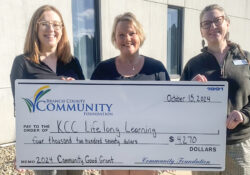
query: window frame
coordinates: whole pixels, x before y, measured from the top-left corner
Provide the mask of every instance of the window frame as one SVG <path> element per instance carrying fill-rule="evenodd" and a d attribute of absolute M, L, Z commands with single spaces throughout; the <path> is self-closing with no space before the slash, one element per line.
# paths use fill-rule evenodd
<path fill-rule="evenodd" d="M 85 78 L 86 79 L 90 79 L 93 72 L 95 68 L 100 61 L 100 59 L 101 53 L 100 55 L 101 50 L 100 33 L 100 0 L 92 0 L 93 2 L 94 17 L 93 19 L 94 27 L 93 40 L 93 44 L 91 44 L 93 47 L 93 51 L 89 53 L 92 53 L 93 57 L 91 55 L 91 58 L 87 57 L 86 58 L 84 57 L 82 58 L 78 51 L 74 50 L 76 49 L 74 42 L 75 44 L 75 35 L 79 34 L 78 33 L 74 33 L 74 22 L 73 17 L 75 17 L 73 14 L 73 8 L 73 4 L 72 5 L 72 18 L 73 44 L 73 53 L 75 57 L 77 57 L 83 70 L 83 71 Z M 90 58 L 92 63 L 90 67 L 85 63 L 87 63 Z M 82 48 L 82 45 L 79 45 L 77 49 L 84 49 L 84 50 L 86 49 Z M 71 3 L 74 3 L 73 2 L 73 0 L 71 0 Z M 77 28 L 80 29 L 82 28 Z"/>
<path fill-rule="evenodd" d="M 185 8 L 176 6 L 170 5 L 168 5 L 167 9 L 172 9 L 177 10 L 177 25 L 181 27 L 177 27 L 177 47 L 178 45 L 177 52 L 177 71 L 176 69 L 177 74 L 174 73 L 174 74 L 171 73 L 171 69 L 169 70 L 169 74 L 172 79 L 176 79 L 180 78 L 181 72 L 182 72 L 183 56 L 183 35 L 184 27 L 183 23 L 184 19 L 183 13 L 184 15 L 184 9 Z M 167 10 L 167 34 L 168 36 L 168 28 L 169 30 L 168 23 L 169 18 L 168 20 L 169 15 Z M 167 67 L 169 67 L 168 62 L 169 58 L 167 58 L 166 63 L 167 63 Z M 167 43 L 167 51 L 168 49 L 168 41 Z"/>

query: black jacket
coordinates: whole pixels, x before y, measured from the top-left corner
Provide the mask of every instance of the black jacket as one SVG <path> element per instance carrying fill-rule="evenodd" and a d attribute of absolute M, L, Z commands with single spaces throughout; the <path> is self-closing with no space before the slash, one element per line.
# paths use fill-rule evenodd
<path fill-rule="evenodd" d="M 243 123 L 238 125 L 235 129 L 231 130 L 227 129 L 227 144 L 234 144 L 250 138 L 250 84 L 250 74 L 249 67 L 250 57 L 250 53 L 244 52 L 245 56 L 241 54 L 239 48 L 233 45 L 229 49 L 224 61 L 224 65 L 221 69 L 215 57 L 205 49 L 203 49 L 203 52 L 189 60 L 184 69 L 180 80 L 191 80 L 195 75 L 200 74 L 204 74 L 209 81 L 227 81 L 229 86 L 228 93 L 228 115 L 231 111 L 236 110 L 240 111 L 244 119 Z M 235 60 L 244 60 L 244 64 L 236 65 Z"/>
<path fill-rule="evenodd" d="M 65 64 L 59 60 L 58 59 L 57 64 L 56 73 L 51 70 L 45 63 L 41 62 L 38 64 L 28 59 L 23 55 L 18 55 L 15 59 L 13 63 L 10 76 L 12 92 L 14 98 L 15 88 L 15 80 L 18 79 L 61 79 L 62 75 L 64 77 L 71 77 L 77 79 L 84 80 L 84 76 L 82 72 L 82 69 L 80 65 L 78 60 L 76 58 L 72 58 L 72 59 L 69 63 Z"/>

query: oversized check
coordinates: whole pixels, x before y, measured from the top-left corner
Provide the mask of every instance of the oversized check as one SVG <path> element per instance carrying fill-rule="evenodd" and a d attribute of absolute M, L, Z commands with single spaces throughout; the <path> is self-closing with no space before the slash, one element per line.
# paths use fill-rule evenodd
<path fill-rule="evenodd" d="M 225 163 L 226 128 L 227 102 L 228 86 L 226 82 L 210 82 L 206 83 L 192 82 L 149 82 L 115 81 L 88 81 L 32 80 L 17 80 L 16 85 L 16 94 L 15 98 L 16 108 L 16 141 L 17 167 L 24 169 L 178 169 L 212 171 L 224 171 Z"/>

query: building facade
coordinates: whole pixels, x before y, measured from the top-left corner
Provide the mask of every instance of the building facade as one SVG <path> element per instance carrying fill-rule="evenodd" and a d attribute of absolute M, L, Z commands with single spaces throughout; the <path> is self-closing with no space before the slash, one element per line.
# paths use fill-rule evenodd
<path fill-rule="evenodd" d="M 111 43 L 111 32 L 114 18 L 118 15 L 129 11 L 135 14 L 143 26 L 146 35 L 146 39 L 144 44 L 140 50 L 140 53 L 160 60 L 166 67 L 174 81 L 178 79 L 184 66 L 189 59 L 199 53 L 201 48 L 201 39 L 199 24 L 199 16 L 201 11 L 205 6 L 215 3 L 224 7 L 230 18 L 230 39 L 235 42 L 240 44 L 243 49 L 250 51 L 250 0 L 242 0 L 238 1 L 230 0 L 36 0 L 32 1 L 28 0 L 0 0 L 0 30 L 2 34 L 0 42 L 0 57 L 2 64 L 0 64 L 1 76 L 0 85 L 0 110 L 1 114 L 0 123 L 0 144 L 11 142 L 15 141 L 15 122 L 13 104 L 13 98 L 11 92 L 9 76 L 13 60 L 17 55 L 22 54 L 25 37 L 31 17 L 35 10 L 42 5 L 47 4 L 55 6 L 62 13 L 74 55 L 78 58 L 82 66 L 85 76 L 89 79 L 97 63 L 120 54 Z"/>

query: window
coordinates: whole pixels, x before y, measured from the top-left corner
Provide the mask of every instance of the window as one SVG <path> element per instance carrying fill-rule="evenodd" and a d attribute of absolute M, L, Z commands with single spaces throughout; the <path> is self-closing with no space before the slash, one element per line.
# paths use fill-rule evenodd
<path fill-rule="evenodd" d="M 96 65 L 99 61 L 100 55 L 100 45 L 99 38 L 100 40 L 99 31 L 99 1 L 97 0 L 72 0 L 72 5 L 73 37 L 74 55 L 78 58 L 83 70 L 85 77 L 89 79 Z"/>
<path fill-rule="evenodd" d="M 171 77 L 176 75 L 180 75 L 181 74 L 182 54 L 182 28 L 183 30 L 182 19 L 183 12 L 182 8 L 171 6 L 168 7 L 167 35 L 167 69 Z"/>

